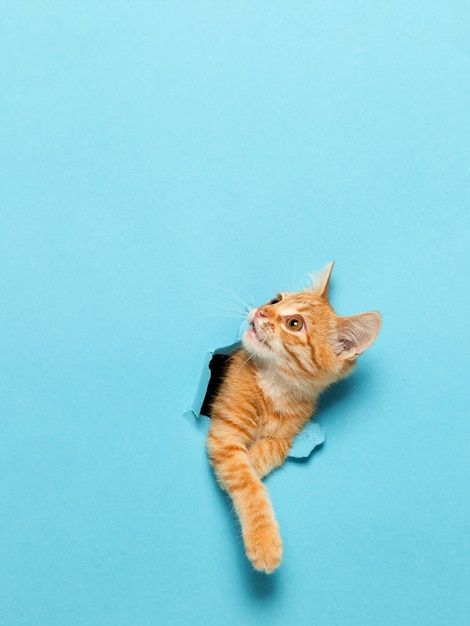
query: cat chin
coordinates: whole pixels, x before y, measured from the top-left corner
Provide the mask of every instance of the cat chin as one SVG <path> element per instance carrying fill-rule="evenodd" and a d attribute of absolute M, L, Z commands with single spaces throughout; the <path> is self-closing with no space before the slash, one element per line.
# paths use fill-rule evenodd
<path fill-rule="evenodd" d="M 245 350 L 251 355 L 264 361 L 272 360 L 273 356 L 272 350 L 265 344 L 261 340 L 257 338 L 255 334 L 249 329 L 244 334 L 242 338 L 242 344 Z"/>
<path fill-rule="evenodd" d="M 245 349 L 249 352 L 255 354 L 258 352 L 260 342 L 252 333 L 250 329 L 243 334 L 242 340 L 242 344 Z"/>

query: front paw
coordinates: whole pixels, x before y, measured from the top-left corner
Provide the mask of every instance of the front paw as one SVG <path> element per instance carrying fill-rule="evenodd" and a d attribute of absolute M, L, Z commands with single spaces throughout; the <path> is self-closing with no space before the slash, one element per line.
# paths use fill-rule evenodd
<path fill-rule="evenodd" d="M 269 527 L 255 530 L 247 535 L 246 540 L 246 552 L 255 569 L 267 573 L 271 573 L 279 567 L 282 559 L 282 542 L 277 525 L 270 525 Z"/>

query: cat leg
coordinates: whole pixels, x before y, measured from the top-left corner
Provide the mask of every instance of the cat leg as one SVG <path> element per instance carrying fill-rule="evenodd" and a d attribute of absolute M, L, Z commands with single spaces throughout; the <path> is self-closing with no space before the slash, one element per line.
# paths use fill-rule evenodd
<path fill-rule="evenodd" d="M 239 431 L 231 428 L 221 420 L 212 419 L 207 445 L 210 459 L 219 483 L 227 492 L 231 498 L 240 521 L 243 538 L 247 555 L 255 569 L 269 573 L 273 572 L 280 564 L 282 556 L 282 543 L 278 526 L 267 491 L 253 467 L 248 455 L 247 443 Z"/>
<path fill-rule="evenodd" d="M 268 474 L 274 469 L 282 465 L 287 457 L 293 441 L 290 438 L 270 437 L 268 438 L 262 438 L 254 442 L 248 449 L 248 454 L 253 467 L 260 478 L 262 478 Z"/>

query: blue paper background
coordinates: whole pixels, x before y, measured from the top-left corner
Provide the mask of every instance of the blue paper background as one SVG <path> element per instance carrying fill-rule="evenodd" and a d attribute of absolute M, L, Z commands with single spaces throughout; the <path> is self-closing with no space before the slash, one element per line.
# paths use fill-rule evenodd
<path fill-rule="evenodd" d="M 0 219 L 0 549 L 0 616 L 2 625 L 93 626 L 307 624 L 322 626 L 465 626 L 469 618 L 469 357 L 470 13 L 468 2 L 320 2 L 3 2 L 0 29 L 1 64 Z M 211 301 L 227 304 L 232 300 L 216 284 L 263 301 L 278 290 L 300 286 L 307 273 L 336 258 L 332 302 L 343 315 L 378 308 L 384 315 L 383 332 L 352 378 L 325 397 L 319 416 L 329 438 L 307 463 L 290 463 L 267 480 L 285 539 L 285 563 L 272 578 L 253 573 L 245 560 L 236 524 L 207 467 L 202 435 L 181 417 L 197 384 L 206 350 L 232 342 L 239 321 L 217 315 Z"/>

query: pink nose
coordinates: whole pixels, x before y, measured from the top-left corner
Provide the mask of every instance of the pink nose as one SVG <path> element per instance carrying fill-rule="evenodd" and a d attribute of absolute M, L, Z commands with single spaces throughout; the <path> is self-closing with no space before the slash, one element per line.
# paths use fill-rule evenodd
<path fill-rule="evenodd" d="M 256 310 L 255 317 L 267 317 L 267 314 L 263 309 L 259 308 Z"/>

